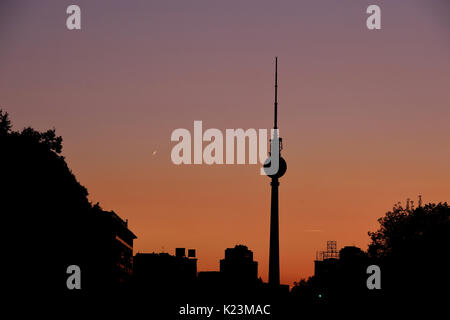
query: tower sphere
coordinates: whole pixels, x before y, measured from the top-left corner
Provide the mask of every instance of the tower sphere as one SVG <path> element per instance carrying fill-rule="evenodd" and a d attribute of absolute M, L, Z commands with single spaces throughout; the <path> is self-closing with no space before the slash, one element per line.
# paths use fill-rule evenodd
<path fill-rule="evenodd" d="M 271 177 L 272 178 L 279 178 L 283 176 L 286 173 L 287 169 L 287 164 L 284 158 L 280 157 L 279 160 L 279 167 L 278 171 L 275 175 L 271 175 L 267 172 L 271 165 L 271 158 L 269 157 L 265 162 L 263 166 L 267 176 Z"/>

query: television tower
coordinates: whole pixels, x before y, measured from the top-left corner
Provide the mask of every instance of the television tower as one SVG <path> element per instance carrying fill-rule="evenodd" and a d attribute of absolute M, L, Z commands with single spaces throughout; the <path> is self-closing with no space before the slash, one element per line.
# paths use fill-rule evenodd
<path fill-rule="evenodd" d="M 287 169 L 286 161 L 281 157 L 282 141 L 278 134 L 277 114 L 278 108 L 278 100 L 277 91 L 278 87 L 277 78 L 277 57 L 275 57 L 275 91 L 274 114 L 274 134 L 270 144 L 271 146 L 270 157 L 265 161 L 264 166 L 265 173 L 271 178 L 271 204 L 270 227 L 270 238 L 269 261 L 269 286 L 276 287 L 280 285 L 279 247 L 279 215 L 278 194 L 279 180 L 285 173 Z M 278 169 L 274 172 L 271 166 L 272 157 L 277 157 L 274 162 L 278 162 Z"/>

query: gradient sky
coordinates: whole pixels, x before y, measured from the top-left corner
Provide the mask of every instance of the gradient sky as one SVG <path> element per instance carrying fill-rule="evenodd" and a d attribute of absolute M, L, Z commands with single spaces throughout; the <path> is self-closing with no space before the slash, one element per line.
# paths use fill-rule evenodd
<path fill-rule="evenodd" d="M 279 123 L 288 170 L 280 185 L 280 237 L 281 281 L 289 284 L 313 273 L 313 261 L 316 250 L 325 250 L 326 240 L 338 240 L 338 247 L 356 245 L 366 249 L 369 239 L 367 232 L 377 230 L 377 220 L 396 202 L 422 194 L 425 202 L 450 201 L 450 42 L 450 4 L 446 0 L 370 1 L 338 0 L 278 1 L 91 1 L 1 1 L 0 8 L 0 105 L 10 113 L 15 129 L 31 126 L 42 131 L 54 127 L 64 139 L 64 156 L 80 182 L 88 188 L 91 200 L 129 220 L 129 225 L 138 237 L 135 243 L 136 252 L 173 251 L 175 247 L 197 248 L 200 270 L 218 270 L 225 248 L 244 243 L 254 252 L 262 278 L 267 281 L 270 196 L 269 178 L 260 175 L 257 165 L 176 166 L 170 161 L 171 133 L 176 128 L 193 129 L 193 120 L 202 120 L 204 128 L 270 128 L 273 120 L 273 57 L 279 56 Z M 65 26 L 66 7 L 74 2 L 82 8 L 82 31 L 68 31 Z M 368 31 L 365 25 L 365 10 L 370 3 L 382 7 L 382 31 Z"/>

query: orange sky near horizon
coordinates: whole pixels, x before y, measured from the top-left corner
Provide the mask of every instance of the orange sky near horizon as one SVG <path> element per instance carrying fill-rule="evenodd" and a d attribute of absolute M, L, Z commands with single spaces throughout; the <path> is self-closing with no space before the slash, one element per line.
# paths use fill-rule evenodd
<path fill-rule="evenodd" d="M 450 201 L 450 89 L 449 4 L 441 0 L 397 2 L 375 1 L 382 7 L 382 31 L 368 31 L 365 26 L 365 10 L 372 1 L 279 1 L 276 5 L 271 1 L 166 2 L 148 1 L 78 1 L 83 13 L 83 30 L 75 32 L 65 30 L 65 10 L 70 1 L 5 1 L 0 7 L 0 39 L 3 44 L 0 53 L 0 105 L 10 114 L 15 130 L 29 125 L 39 130 L 54 128 L 64 139 L 63 154 L 80 183 L 87 187 L 92 201 L 128 220 L 130 229 L 137 235 L 135 252 L 174 252 L 176 247 L 196 248 L 199 271 L 218 270 L 225 249 L 238 244 L 247 245 L 259 263 L 259 275 L 267 281 L 269 242 L 270 180 L 259 174 L 259 165 L 174 165 L 170 160 L 172 130 L 184 127 L 193 133 L 193 120 L 202 120 L 204 129 L 262 128 L 271 128 L 273 121 L 273 58 L 279 56 L 279 125 L 284 144 L 283 156 L 288 164 L 287 174 L 280 180 L 280 254 L 281 282 L 288 284 L 311 275 L 316 251 L 325 249 L 327 240 L 337 240 L 339 247 L 353 244 L 366 250 L 369 239 L 367 232 L 378 229 L 377 220 L 397 202 L 423 195 L 424 202 Z"/>

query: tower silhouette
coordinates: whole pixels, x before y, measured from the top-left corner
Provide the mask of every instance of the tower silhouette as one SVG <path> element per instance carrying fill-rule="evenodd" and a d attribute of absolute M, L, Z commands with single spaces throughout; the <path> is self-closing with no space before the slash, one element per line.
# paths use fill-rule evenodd
<path fill-rule="evenodd" d="M 275 90 L 274 113 L 274 132 L 271 141 L 270 157 L 265 161 L 264 168 L 266 173 L 271 179 L 271 204 L 270 227 L 270 238 L 269 261 L 269 286 L 276 287 L 280 285 L 279 245 L 279 215 L 278 194 L 279 180 L 285 173 L 287 169 L 286 161 L 281 157 L 282 141 L 278 134 L 277 116 L 278 106 L 278 99 L 277 92 L 278 88 L 277 75 L 277 57 L 275 57 Z M 272 159 L 275 165 L 275 171 L 273 171 L 272 164 Z"/>

